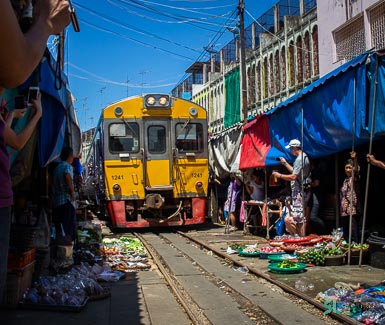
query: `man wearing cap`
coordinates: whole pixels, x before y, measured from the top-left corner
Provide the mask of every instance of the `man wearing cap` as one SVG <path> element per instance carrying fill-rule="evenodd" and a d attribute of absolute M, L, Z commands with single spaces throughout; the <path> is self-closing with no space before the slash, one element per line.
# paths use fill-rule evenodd
<path fill-rule="evenodd" d="M 290 150 L 292 155 L 297 156 L 292 167 L 283 156 L 279 158 L 282 165 L 286 167 L 290 174 L 282 174 L 276 171 L 271 174 L 275 177 L 280 178 L 286 181 L 290 181 L 291 186 L 292 208 L 291 216 L 285 218 L 285 222 L 288 232 L 292 235 L 298 234 L 300 236 L 305 236 L 306 228 L 306 218 L 304 212 L 310 198 L 311 192 L 306 189 L 303 192 L 302 185 L 311 183 L 310 174 L 311 168 L 308 156 L 302 151 L 301 142 L 297 139 L 292 139 L 285 148 Z M 304 198 L 303 200 L 302 193 L 304 193 Z"/>

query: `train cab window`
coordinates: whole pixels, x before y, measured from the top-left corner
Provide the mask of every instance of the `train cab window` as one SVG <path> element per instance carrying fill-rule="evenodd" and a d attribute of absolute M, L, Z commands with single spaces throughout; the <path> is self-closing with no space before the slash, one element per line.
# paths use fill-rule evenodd
<path fill-rule="evenodd" d="M 110 124 L 109 129 L 109 148 L 111 153 L 117 153 L 124 152 L 135 153 L 139 151 L 139 128 L 137 123 L 124 122 L 126 123 L 116 123 Z"/>
<path fill-rule="evenodd" d="M 149 153 L 155 154 L 159 154 L 167 152 L 166 151 L 166 130 L 164 126 L 158 125 L 148 126 L 148 149 Z"/>
<path fill-rule="evenodd" d="M 201 124 L 197 123 L 192 123 L 188 122 L 176 124 L 175 134 L 176 136 L 176 147 L 179 152 L 202 152 L 204 143 L 203 142 L 204 137 L 203 136 L 203 128 Z"/>

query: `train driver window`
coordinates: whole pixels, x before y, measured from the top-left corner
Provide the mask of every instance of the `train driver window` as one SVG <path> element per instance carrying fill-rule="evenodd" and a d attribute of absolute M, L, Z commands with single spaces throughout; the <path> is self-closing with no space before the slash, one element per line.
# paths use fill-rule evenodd
<path fill-rule="evenodd" d="M 109 147 L 111 153 L 117 153 L 124 152 L 135 153 L 139 151 L 139 134 L 138 123 L 126 122 L 124 123 L 114 123 L 109 126 Z"/>
<path fill-rule="evenodd" d="M 203 152 L 203 128 L 201 124 L 197 123 L 192 123 L 188 122 L 176 124 L 176 128 L 175 132 L 176 136 L 176 147 L 179 152 Z"/>
<path fill-rule="evenodd" d="M 158 125 L 148 126 L 148 151 L 153 154 L 158 154 L 165 153 L 166 151 L 166 131 L 164 126 Z"/>

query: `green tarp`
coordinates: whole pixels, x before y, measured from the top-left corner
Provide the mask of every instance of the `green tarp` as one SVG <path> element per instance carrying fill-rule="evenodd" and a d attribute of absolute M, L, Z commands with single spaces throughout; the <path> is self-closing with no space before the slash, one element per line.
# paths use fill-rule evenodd
<path fill-rule="evenodd" d="M 225 76 L 225 97 L 226 99 L 224 117 L 224 127 L 227 128 L 232 126 L 237 123 L 241 121 L 240 110 L 240 82 L 239 77 L 240 73 L 238 68 L 234 70 Z"/>

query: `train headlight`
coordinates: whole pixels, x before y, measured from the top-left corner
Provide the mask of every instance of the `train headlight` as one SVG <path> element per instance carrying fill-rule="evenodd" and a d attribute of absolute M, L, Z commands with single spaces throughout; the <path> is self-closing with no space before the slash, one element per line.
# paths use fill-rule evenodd
<path fill-rule="evenodd" d="M 116 107 L 114 110 L 115 115 L 118 117 L 122 116 L 123 114 L 123 109 L 120 107 Z"/>
<path fill-rule="evenodd" d="M 165 96 L 164 97 L 160 97 L 159 100 L 159 104 L 163 106 L 168 106 L 169 104 L 169 98 Z"/>
<path fill-rule="evenodd" d="M 195 116 L 198 114 L 198 110 L 196 108 L 192 107 L 189 109 L 189 111 L 190 115 Z"/>
<path fill-rule="evenodd" d="M 195 185 L 197 189 L 201 189 L 203 187 L 203 183 L 201 181 L 197 181 L 195 184 Z"/>
<path fill-rule="evenodd" d="M 119 184 L 114 184 L 112 188 L 113 188 L 113 191 L 117 192 L 121 190 L 121 188 Z"/>
<path fill-rule="evenodd" d="M 156 103 L 156 101 L 155 97 L 151 96 L 150 96 L 146 98 L 146 103 L 147 105 L 152 106 Z"/>

